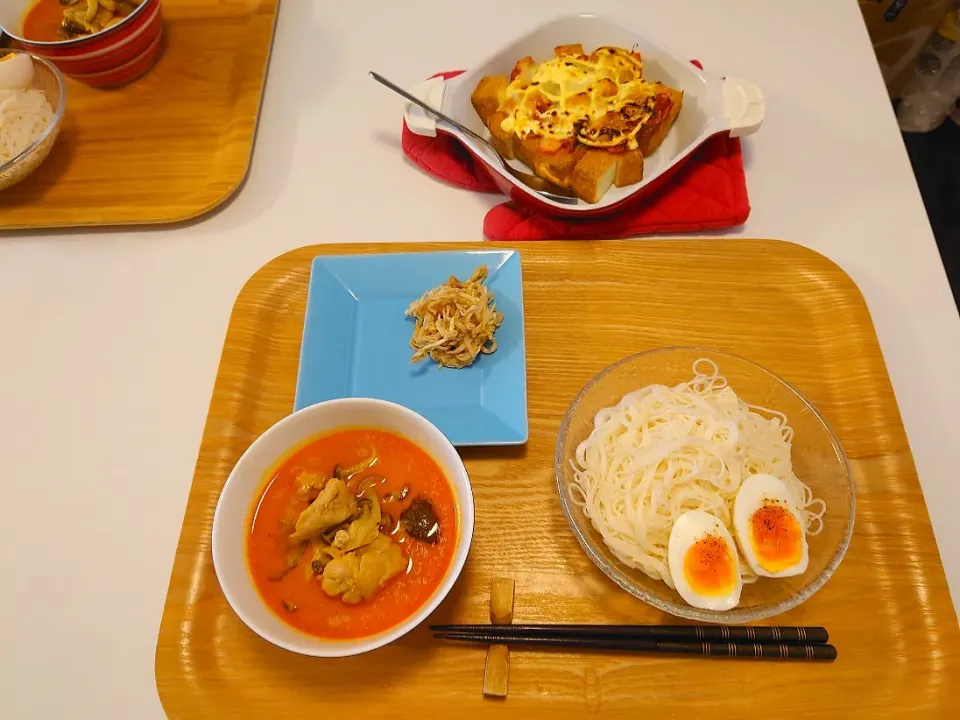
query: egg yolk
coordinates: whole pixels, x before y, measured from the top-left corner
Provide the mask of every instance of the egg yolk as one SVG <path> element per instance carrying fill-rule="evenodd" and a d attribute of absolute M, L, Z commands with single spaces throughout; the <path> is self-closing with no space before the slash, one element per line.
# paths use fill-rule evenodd
<path fill-rule="evenodd" d="M 736 586 L 736 578 L 739 571 L 732 553 L 725 540 L 718 536 L 705 536 L 696 541 L 686 552 L 683 565 L 684 575 L 691 589 L 698 594 L 706 596 L 719 596 L 728 594 Z"/>
<path fill-rule="evenodd" d="M 778 572 L 796 565 L 802 558 L 803 534 L 794 516 L 788 510 L 778 503 L 767 501 L 764 506 L 753 513 L 750 520 L 750 539 L 759 564 L 769 572 Z"/>

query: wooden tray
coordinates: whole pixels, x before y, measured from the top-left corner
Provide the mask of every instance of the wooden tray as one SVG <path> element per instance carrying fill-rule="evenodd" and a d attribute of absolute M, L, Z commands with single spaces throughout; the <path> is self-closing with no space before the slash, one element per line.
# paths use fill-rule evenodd
<path fill-rule="evenodd" d="M 248 171 L 275 25 L 279 0 L 163 0 L 165 46 L 156 65 L 144 77 L 118 90 L 95 90 L 68 79 L 66 112 L 60 136 L 48 159 L 26 180 L 0 194 L 0 229 L 176 222 L 199 216 L 217 207 L 238 188 Z"/>
<path fill-rule="evenodd" d="M 351 707 L 342 717 L 494 717 L 509 709 L 519 717 L 635 717 L 639 707 L 666 717 L 750 716 L 833 717 L 940 717 L 957 704 L 956 681 L 960 674 L 960 634 L 905 435 L 867 309 L 854 283 L 832 262 L 797 245 L 767 240 L 672 241 L 535 243 L 518 246 L 522 251 L 527 341 L 530 438 L 527 447 L 463 449 L 476 497 L 476 530 L 467 566 L 451 594 L 431 618 L 435 622 L 486 622 L 491 578 L 502 575 L 516 579 L 515 622 L 665 623 L 670 619 L 619 589 L 584 556 L 561 513 L 552 472 L 558 423 L 573 397 L 596 372 L 625 355 L 659 346 L 704 344 L 752 358 L 790 381 L 825 414 L 850 456 L 858 491 L 857 527 L 846 559 L 824 590 L 774 623 L 827 626 L 840 653 L 834 664 L 790 664 L 578 653 L 512 652 L 509 696 L 504 702 L 481 698 L 485 649 L 434 643 L 426 627 L 375 653 L 339 661 L 305 658 L 273 647 L 245 627 L 224 601 L 212 566 L 209 535 L 219 490 L 238 457 L 261 432 L 292 410 L 310 259 L 319 254 L 465 249 L 471 245 L 352 245 L 307 247 L 279 257 L 257 272 L 242 290 L 232 313 L 162 619 L 155 665 L 159 695 L 170 717 L 329 717 L 332 708 Z"/>

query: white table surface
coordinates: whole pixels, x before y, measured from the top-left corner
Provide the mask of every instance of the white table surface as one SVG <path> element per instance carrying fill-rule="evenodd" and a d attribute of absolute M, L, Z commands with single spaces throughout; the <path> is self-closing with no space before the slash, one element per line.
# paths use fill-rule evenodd
<path fill-rule="evenodd" d="M 231 306 L 246 278 L 275 255 L 309 243 L 356 241 L 479 240 L 484 214 L 498 199 L 445 187 L 404 162 L 399 145 L 401 101 L 364 76 L 372 68 L 407 86 L 437 70 L 469 67 L 506 39 L 556 13 L 581 9 L 583 1 L 457 3 L 456 14 L 437 15 L 438 2 L 337 2 L 283 0 L 251 174 L 238 196 L 221 211 L 191 226 L 169 229 L 44 233 L 0 237 L 0 579 L 0 718 L 163 717 L 154 682 L 154 650 L 168 579 Z M 626 1 L 588 3 L 622 16 L 719 73 L 750 78 L 764 89 L 769 107 L 765 125 L 744 147 L 753 215 L 734 236 L 783 238 L 811 247 L 838 263 L 859 285 L 871 311 L 897 396 L 953 592 L 960 599 L 960 527 L 953 520 L 960 508 L 960 385 L 952 378 L 960 364 L 960 321 L 855 1 Z"/>

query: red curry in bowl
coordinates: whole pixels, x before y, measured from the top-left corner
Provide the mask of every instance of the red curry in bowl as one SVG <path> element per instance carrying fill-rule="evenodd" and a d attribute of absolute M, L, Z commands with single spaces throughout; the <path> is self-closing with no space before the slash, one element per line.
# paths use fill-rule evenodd
<path fill-rule="evenodd" d="M 56 42 L 75 39 L 95 34 L 117 24 L 130 15 L 142 4 L 143 0 L 36 0 L 24 16 L 23 25 L 24 37 L 29 40 L 43 42 Z"/>
<path fill-rule="evenodd" d="M 342 430 L 313 439 L 280 463 L 251 510 L 247 549 L 248 567 L 261 598 L 284 622 L 305 633 L 327 639 L 352 639 L 384 632 L 410 617 L 434 595 L 449 570 L 460 532 L 457 508 L 452 487 L 435 461 L 411 441 L 387 431 L 363 428 Z"/>
<path fill-rule="evenodd" d="M 21 48 L 44 58 L 55 64 L 61 72 L 91 87 L 116 87 L 128 83 L 145 74 L 155 63 L 161 51 L 163 28 L 161 0 L 63 0 L 12 0 L 0 3 L 0 27 Z"/>

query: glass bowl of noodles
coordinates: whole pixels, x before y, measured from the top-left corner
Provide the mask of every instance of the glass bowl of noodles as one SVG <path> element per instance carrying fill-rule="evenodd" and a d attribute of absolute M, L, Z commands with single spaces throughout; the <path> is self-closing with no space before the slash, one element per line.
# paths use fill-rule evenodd
<path fill-rule="evenodd" d="M 61 72 L 49 61 L 21 50 L 0 48 L 0 191 L 19 183 L 36 170 L 49 154 L 59 135 L 66 102 L 65 82 Z"/>
<path fill-rule="evenodd" d="M 556 481 L 563 511 L 582 549 L 603 572 L 627 592 L 668 614 L 700 622 L 742 624 L 782 614 L 808 599 L 824 585 L 842 561 L 852 535 L 855 511 L 855 492 L 848 462 L 836 437 L 819 412 L 785 381 L 751 361 L 724 352 L 692 347 L 656 349 L 624 358 L 596 375 L 574 399 L 561 424 L 555 454 Z M 757 481 L 773 475 L 773 486 L 787 492 L 782 499 L 784 526 L 793 518 L 794 535 L 756 536 L 752 522 L 778 503 L 779 491 L 750 495 Z M 689 564 L 710 537 L 690 531 L 692 518 L 722 523 L 713 537 L 726 549 L 727 567 Z M 771 537 L 786 548 L 796 545 L 796 555 L 769 564 L 771 545 L 756 544 Z M 751 501 L 737 496 L 757 500 L 761 509 L 750 514 Z"/>

